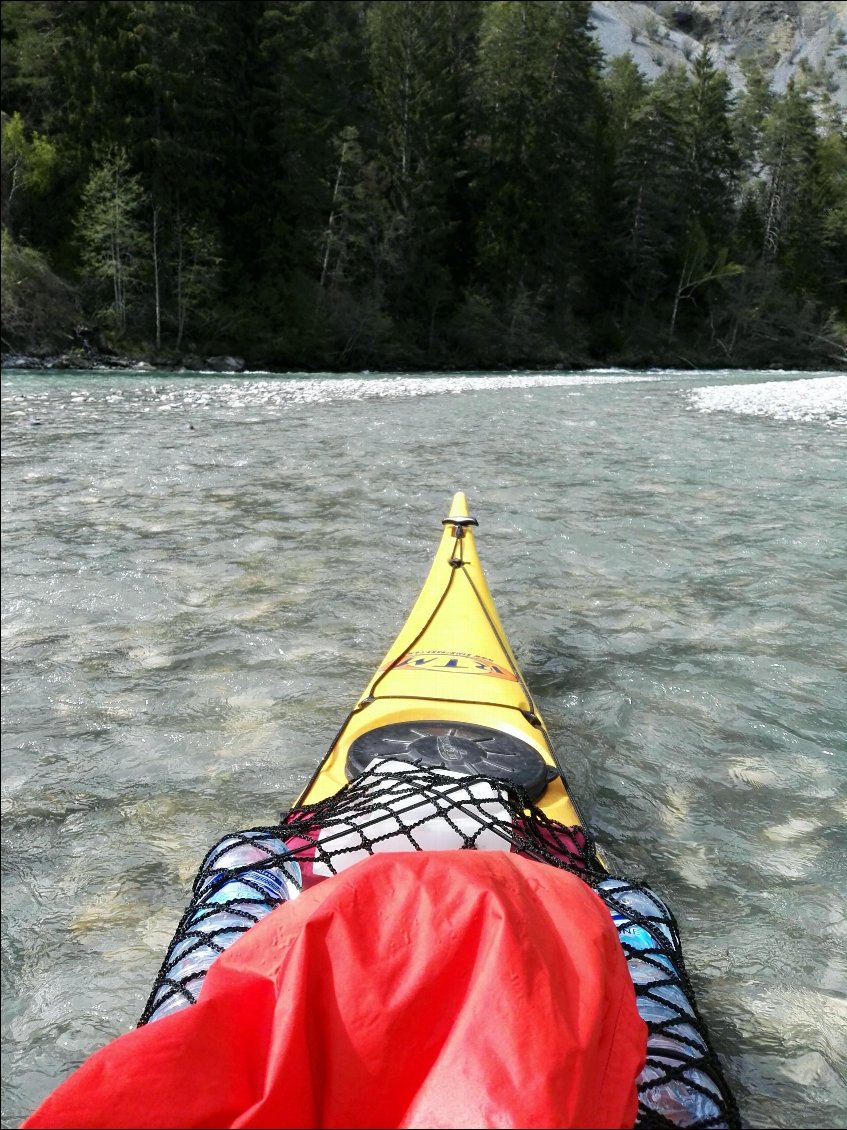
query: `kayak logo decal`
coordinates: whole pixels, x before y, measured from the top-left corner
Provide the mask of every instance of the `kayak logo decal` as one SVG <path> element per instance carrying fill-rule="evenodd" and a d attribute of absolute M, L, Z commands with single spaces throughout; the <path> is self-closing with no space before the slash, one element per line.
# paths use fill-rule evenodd
<path fill-rule="evenodd" d="M 471 654 L 442 651 L 411 651 L 402 656 L 399 660 L 390 665 L 390 669 L 407 669 L 463 675 L 483 675 L 518 682 L 512 670 L 485 657 Z"/>

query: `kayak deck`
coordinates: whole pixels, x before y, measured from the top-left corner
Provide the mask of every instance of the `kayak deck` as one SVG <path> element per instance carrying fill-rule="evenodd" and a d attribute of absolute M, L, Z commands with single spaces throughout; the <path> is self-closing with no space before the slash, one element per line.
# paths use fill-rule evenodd
<path fill-rule="evenodd" d="M 570 826 L 583 824 L 544 724 L 523 677 L 495 607 L 476 548 L 473 528 L 478 522 L 470 516 L 466 496 L 460 492 L 454 496 L 437 551 L 425 583 L 401 631 L 340 730 L 328 752 L 296 804 L 314 804 L 334 794 L 365 768 L 372 756 L 440 757 L 445 769 L 453 762 L 465 772 L 477 771 L 523 783 L 535 804 L 550 818 Z"/>

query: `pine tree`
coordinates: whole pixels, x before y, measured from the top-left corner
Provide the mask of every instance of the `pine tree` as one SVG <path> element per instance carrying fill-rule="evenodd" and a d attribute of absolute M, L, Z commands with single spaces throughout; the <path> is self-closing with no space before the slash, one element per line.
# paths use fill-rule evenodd
<path fill-rule="evenodd" d="M 841 327 L 842 342 L 847 338 L 847 129 L 834 126 L 819 141 L 815 189 L 815 203 L 820 212 L 820 246 L 815 265 L 815 290 L 825 308 L 832 311 L 832 317 Z"/>
<path fill-rule="evenodd" d="M 773 259 L 779 256 L 792 231 L 802 224 L 804 206 L 808 201 L 817 142 L 816 125 L 811 105 L 798 93 L 793 83 L 789 82 L 785 95 L 777 99 L 764 127 L 762 150 L 764 189 L 762 196 L 765 225 L 762 253 L 764 258 Z"/>
<path fill-rule="evenodd" d="M 687 157 L 690 211 L 705 232 L 711 251 L 725 243 L 725 234 L 731 226 L 734 215 L 734 204 L 740 161 L 735 144 L 731 118 L 733 107 L 730 84 L 726 74 L 716 68 L 709 52 L 704 50 L 694 61 L 685 116 L 685 128 L 688 148 Z"/>
<path fill-rule="evenodd" d="M 597 126 L 600 111 L 599 54 L 588 27 L 590 5 L 549 0 L 504 2 L 497 0 L 484 8 L 476 70 L 478 169 L 474 186 L 478 202 L 477 241 L 477 286 L 503 304 L 504 321 L 509 327 L 527 306 L 535 312 L 531 323 L 563 344 L 572 345 L 578 336 L 572 309 L 583 288 L 592 244 L 585 234 L 596 203 L 591 194 L 598 155 Z"/>
<path fill-rule="evenodd" d="M 775 96 L 766 77 L 759 66 L 748 64 L 744 69 L 746 85 L 738 100 L 731 119 L 731 124 L 742 175 L 748 179 L 757 177 L 761 171 L 761 156 L 764 124 L 773 106 Z"/>
<path fill-rule="evenodd" d="M 757 131 L 759 176 L 747 186 L 733 240 L 747 272 L 731 289 L 718 329 L 719 339 L 730 361 L 766 358 L 766 364 L 806 364 L 815 357 L 842 358 L 847 336 L 847 304 L 844 263 L 847 259 L 847 153 L 842 126 L 822 133 L 809 101 L 790 83 L 784 95 L 771 95 Z"/>
<path fill-rule="evenodd" d="M 683 245 L 687 224 L 687 206 L 683 187 L 687 176 L 685 131 L 679 108 L 687 92 L 687 81 L 681 72 L 671 72 L 658 79 L 632 114 L 619 144 L 616 167 L 616 186 L 620 203 L 618 241 L 620 272 L 627 292 L 622 318 L 637 337 L 655 335 L 658 317 L 672 300 L 671 281 L 676 275 L 679 248 Z"/>
<path fill-rule="evenodd" d="M 236 55 L 229 50 L 224 76 L 231 103 L 227 150 L 222 155 L 222 175 L 227 196 L 221 242 L 237 332 L 263 342 L 263 347 L 281 357 L 292 357 L 324 349 L 318 295 L 327 219 L 330 214 L 336 162 L 334 142 L 351 118 L 354 125 L 360 114 L 363 66 L 360 2 L 289 0 L 275 3 L 222 5 L 229 41 L 240 45 Z"/>
<path fill-rule="evenodd" d="M 432 356 L 441 338 L 440 323 L 446 319 L 454 304 L 456 288 L 467 272 L 467 255 L 457 255 L 457 246 L 467 249 L 469 220 L 466 198 L 467 169 L 465 153 L 470 65 L 478 27 L 478 4 L 456 0 L 385 0 L 369 8 L 367 21 L 370 71 L 376 103 L 378 175 L 387 192 L 382 243 L 384 254 L 378 266 L 392 317 L 400 323 L 422 354 Z"/>
<path fill-rule="evenodd" d="M 626 272 L 622 269 L 621 238 L 627 227 L 627 205 L 629 186 L 624 176 L 619 175 L 623 154 L 629 149 L 640 126 L 642 110 L 649 93 L 649 85 L 630 53 L 609 59 L 602 82 L 603 113 L 598 119 L 600 142 L 595 174 L 596 186 L 592 239 L 593 254 L 588 275 L 595 298 L 591 316 L 591 354 L 602 360 L 616 356 L 624 341 L 622 314 L 629 290 Z"/>
<path fill-rule="evenodd" d="M 63 98 L 60 75 L 59 62 L 67 50 L 72 50 L 72 40 L 68 32 L 68 9 L 74 7 L 57 0 L 2 0 L 2 52 L 0 56 L 3 108 L 10 113 L 18 111 L 33 129 L 50 134 L 56 126 L 55 113 Z"/>
<path fill-rule="evenodd" d="M 685 173 L 687 187 L 685 228 L 669 324 L 670 337 L 674 337 L 683 302 L 694 299 L 700 303 L 702 311 L 708 310 L 710 295 L 744 269 L 729 257 L 730 234 L 735 219 L 734 204 L 740 162 L 736 151 L 731 121 L 732 105 L 729 82 L 725 74 L 717 70 L 708 51 L 703 51 L 695 60 L 686 98 L 682 101 L 684 130 L 686 138 Z"/>
<path fill-rule="evenodd" d="M 606 141 L 616 154 L 625 143 L 635 123 L 639 111 L 649 92 L 649 84 L 629 53 L 610 59 L 603 81 L 603 95 L 607 110 L 605 121 Z"/>

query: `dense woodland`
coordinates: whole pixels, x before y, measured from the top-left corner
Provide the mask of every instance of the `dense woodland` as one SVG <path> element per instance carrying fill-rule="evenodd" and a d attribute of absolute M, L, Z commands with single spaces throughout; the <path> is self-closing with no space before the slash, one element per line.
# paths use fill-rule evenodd
<path fill-rule="evenodd" d="M 314 369 L 568 367 L 589 364 L 835 367 L 843 362 L 847 337 L 847 135 L 836 108 L 815 107 L 799 85 L 778 96 L 751 70 L 745 94 L 736 98 L 706 52 L 649 84 L 627 56 L 605 61 L 589 31 L 589 3 L 530 0 L 5 0 L 2 4 L 2 310 L 4 351 L 112 350 L 170 365 L 193 355 L 239 353 L 251 366 Z"/>

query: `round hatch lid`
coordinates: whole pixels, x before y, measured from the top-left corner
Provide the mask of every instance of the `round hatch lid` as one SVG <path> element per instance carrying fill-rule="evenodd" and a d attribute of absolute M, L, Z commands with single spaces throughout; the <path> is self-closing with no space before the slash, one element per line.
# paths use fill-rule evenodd
<path fill-rule="evenodd" d="M 508 781 L 523 787 L 533 802 L 542 795 L 549 781 L 559 774 L 547 764 L 538 751 L 524 741 L 504 732 L 479 725 L 436 720 L 426 720 L 385 725 L 363 734 L 351 744 L 346 760 L 346 775 L 351 782 L 362 773 L 375 757 L 389 758 L 412 762 L 430 768 L 442 768 L 465 774 L 479 774 L 498 780 Z"/>

